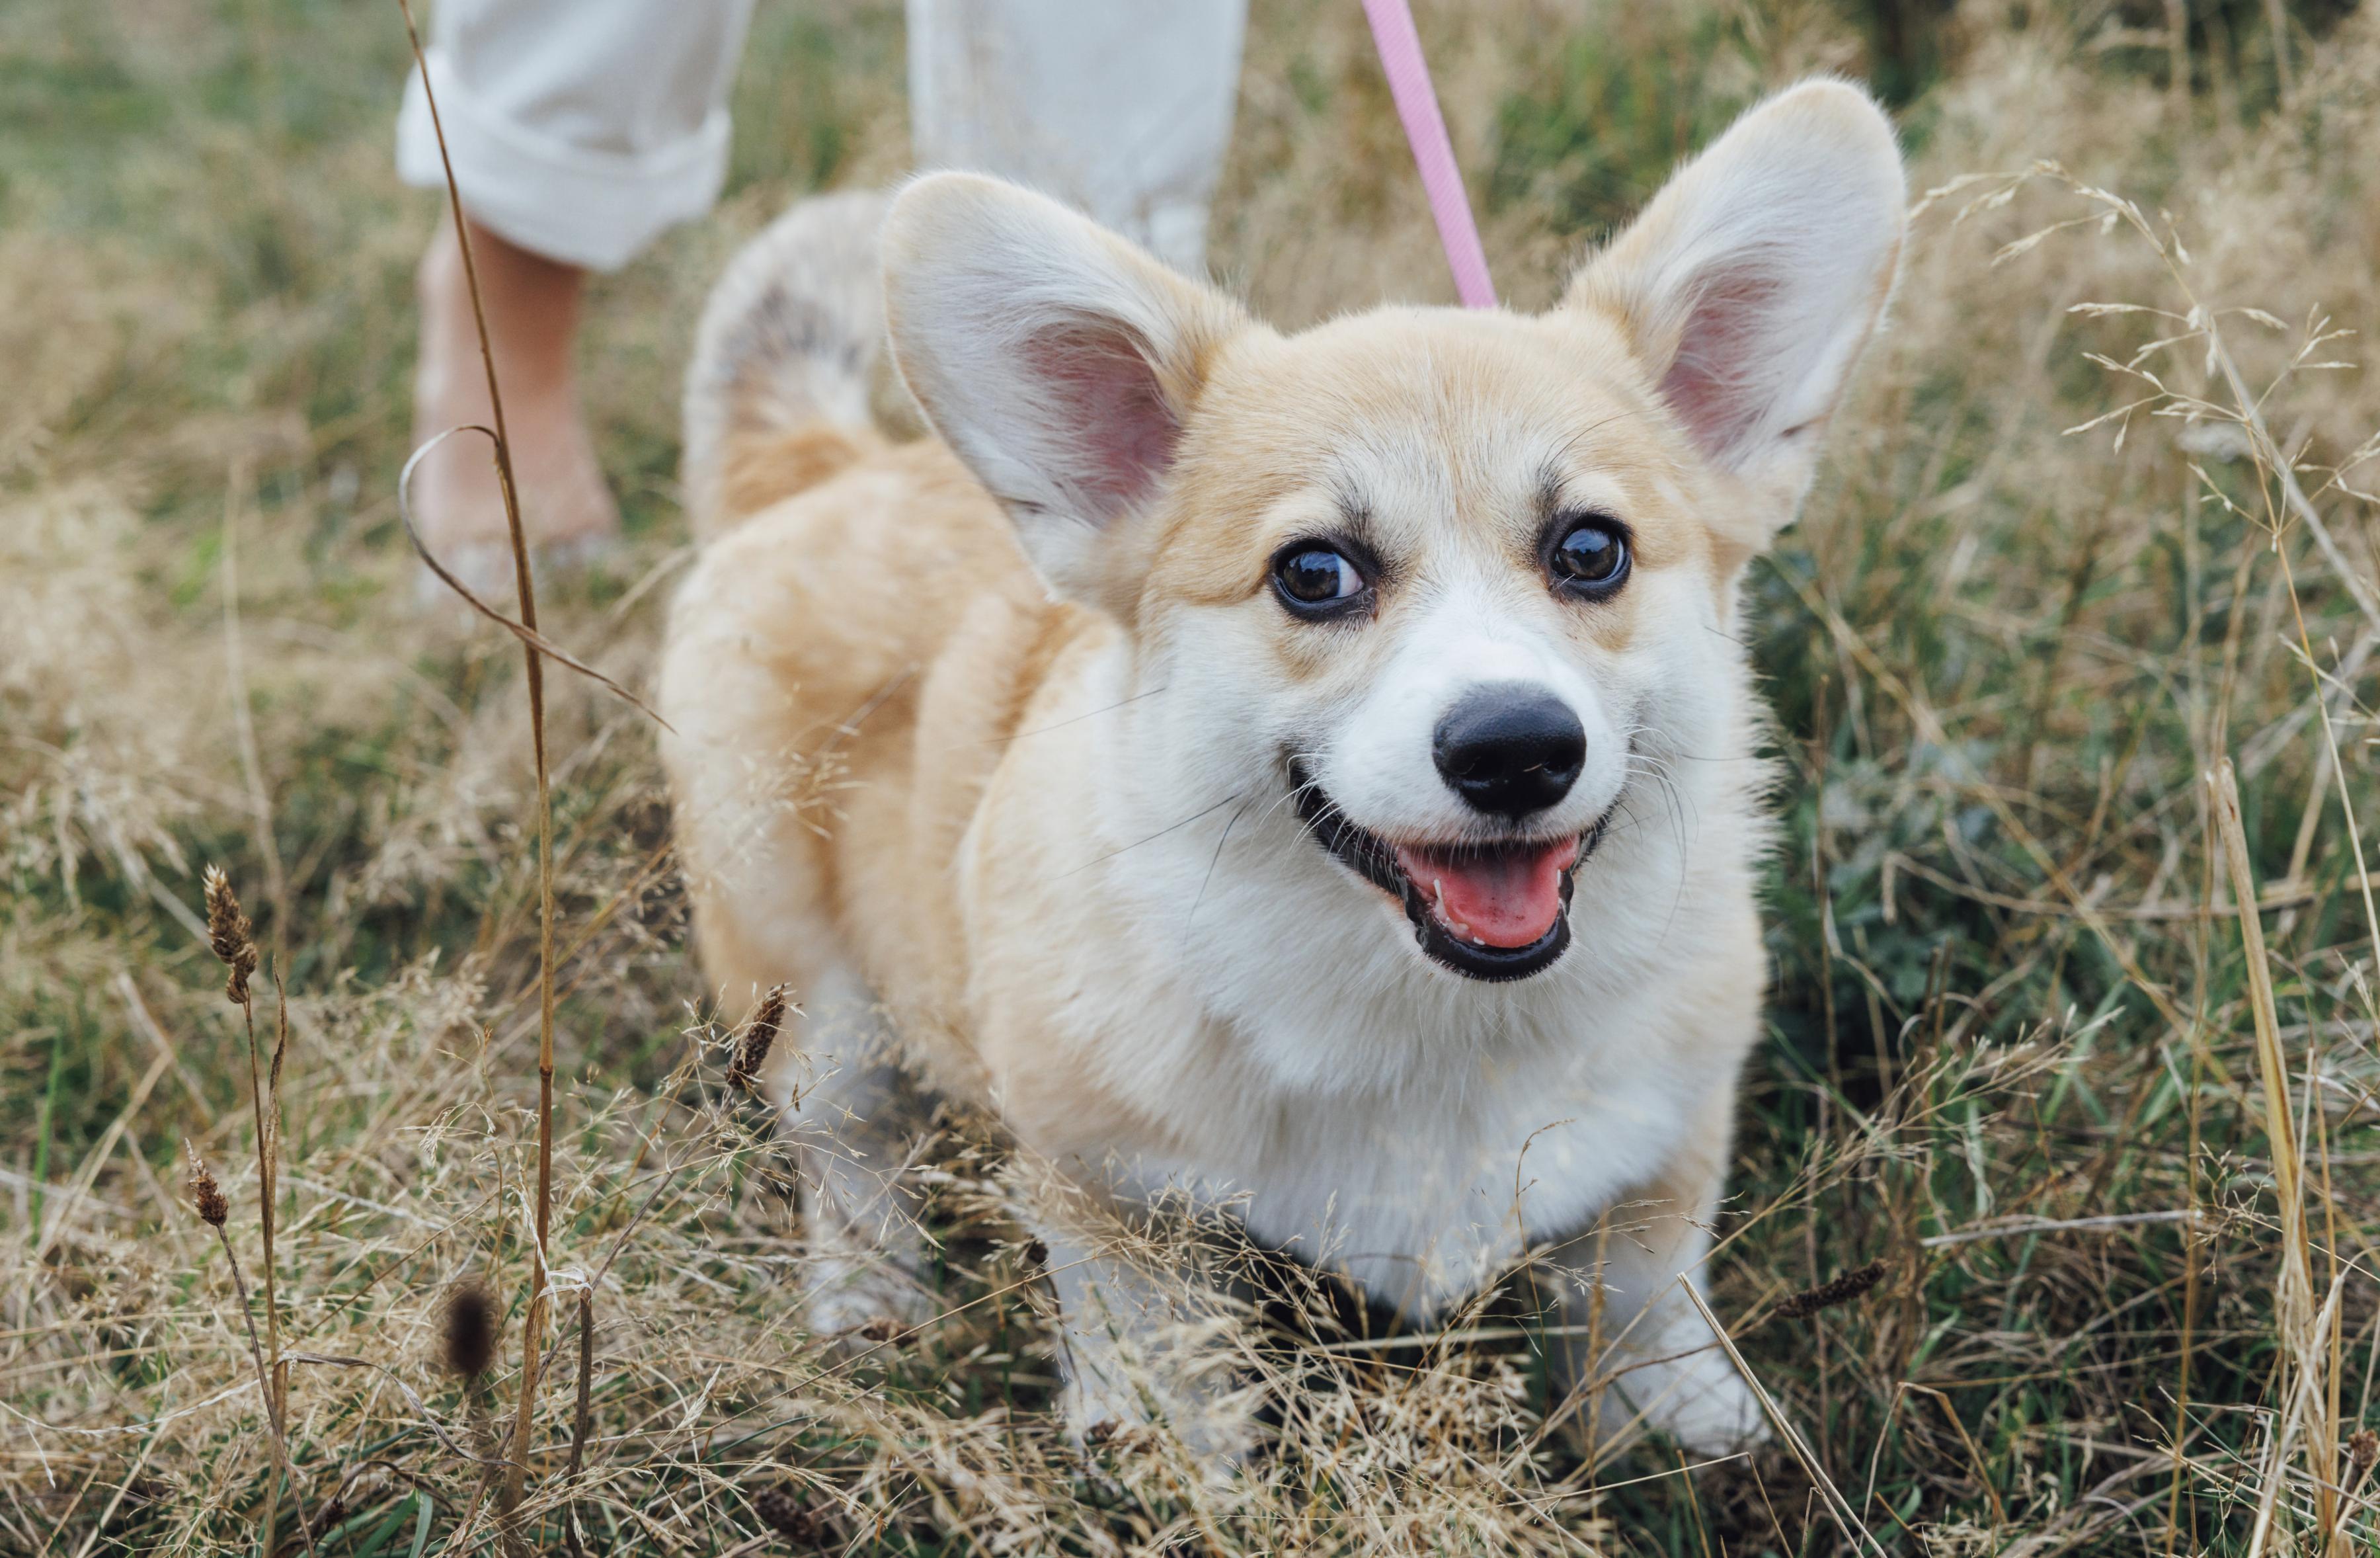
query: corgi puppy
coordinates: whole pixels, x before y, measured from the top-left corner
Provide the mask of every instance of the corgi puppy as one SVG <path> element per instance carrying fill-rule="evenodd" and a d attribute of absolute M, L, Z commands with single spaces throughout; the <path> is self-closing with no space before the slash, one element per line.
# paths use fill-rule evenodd
<path fill-rule="evenodd" d="M 784 982 L 801 1006 L 771 1078 L 804 1165 L 812 1324 L 824 1333 L 921 1312 L 904 1170 L 921 1100 L 940 1092 L 980 1103 L 1087 1206 L 1125 1212 L 1176 1192 L 1223 1200 L 1257 1242 L 1327 1267 L 1416 1323 L 1475 1291 L 1528 1251 L 1564 1272 L 1561 1366 L 1699 1453 L 1757 1436 L 1761 1412 L 1691 1301 L 1726 1175 L 1737 1073 L 1761 1030 L 1762 716 L 1740 624 L 1744 566 L 1797 514 L 1833 411 L 1891 293 L 1903 231 L 1905 179 L 1888 120 L 1858 89 L 1815 80 L 1763 102 L 1678 174 L 1544 314 L 1388 306 L 1286 335 L 1050 199 L 959 173 L 799 205 L 739 256 L 710 299 L 687 387 L 687 493 L 705 549 L 676 596 L 659 686 L 675 822 L 705 970 L 733 1002 Z M 1060 1206 L 1032 1212 L 1059 1299 L 1070 1427 L 1196 1412 L 1197 1388 L 1167 1382 L 1163 1287 Z M 897 444 L 876 431 L 882 347 L 933 435 Z"/>

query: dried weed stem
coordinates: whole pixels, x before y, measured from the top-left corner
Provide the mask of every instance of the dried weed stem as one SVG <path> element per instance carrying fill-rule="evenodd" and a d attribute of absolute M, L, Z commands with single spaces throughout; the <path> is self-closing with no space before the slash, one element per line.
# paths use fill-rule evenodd
<path fill-rule="evenodd" d="M 271 1361 L 265 1385 L 270 1408 L 276 1419 L 285 1415 L 285 1375 L 282 1365 L 275 1273 L 278 1144 L 280 1117 L 280 1077 L 286 1041 L 285 999 L 277 1004 L 279 1033 L 267 1080 L 256 1034 L 251 980 L 260 961 L 249 921 L 224 870 L 211 865 L 202 880 L 210 947 L 226 968 L 225 997 L 241 1009 L 246 1037 L 258 1170 L 261 1251 L 261 1278 L 265 1311 L 265 1357 Z M 268 1487 L 262 1524 L 270 1532 L 277 1514 L 275 1489 Z"/>
<path fill-rule="evenodd" d="M 576 1500 L 577 1488 L 583 1467 L 584 1448 L 591 1427 L 591 1378 L 593 1360 L 592 1286 L 581 1286 L 577 1296 L 577 1323 L 578 1366 L 571 1440 L 565 1473 L 565 1539 L 573 1558 L 584 1558 L 584 1549 L 578 1525 Z"/>
<path fill-rule="evenodd" d="M 225 1255 L 235 1286 L 238 1307 L 266 1414 L 269 1438 L 280 1480 L 287 1485 L 298 1512 L 300 1533 L 310 1552 L 316 1551 L 312 1523 L 288 1456 L 285 1421 L 255 1325 L 243 1272 L 227 1233 L 228 1203 L 217 1181 L 191 1143 L 186 1141 L 192 1200 L 199 1216 L 214 1233 Z M 270 1485 L 260 1535 L 261 1550 L 268 1555 L 276 1551 L 274 1537 L 275 1501 Z"/>
<path fill-rule="evenodd" d="M 2268 956 L 2259 914 L 2243 911 L 2238 918 L 2245 955 L 2265 1126 L 2278 1206 L 2282 1250 L 2275 1291 L 2278 1335 L 2292 1381 L 2282 1388 L 2286 1407 L 2275 1431 L 2271 1473 L 2251 1540 L 2252 1554 L 2262 1550 L 2277 1500 L 2289 1440 L 2301 1423 L 2320 1528 L 2327 1534 L 2337 1531 L 2338 1443 L 2321 1382 L 2334 1371 L 2325 1367 L 2327 1352 L 2322 1339 L 2331 1304 L 2317 1315 L 2304 1200 L 2305 1167 L 2291 1112 L 2288 1064 L 2282 1050 Z M 2234 764 L 2226 756 L 2208 777 L 2214 813 L 2235 903 L 2255 904 L 2256 884 L 2245 834 Z"/>
<path fill-rule="evenodd" d="M 552 827 L 541 655 L 535 643 L 525 643 L 524 652 L 537 797 L 540 937 L 539 942 L 540 1041 L 539 1044 L 538 1163 L 531 1283 L 522 1345 L 522 1372 L 503 1503 L 507 1517 L 517 1507 L 525 1486 L 548 1293 L 552 1169 L 554 1037 Z M 450 210 L 472 306 L 492 409 L 495 461 L 513 557 L 521 626 L 532 636 L 538 632 L 535 595 L 504 407 L 471 240 L 422 46 L 408 0 L 398 0 L 440 152 Z"/>

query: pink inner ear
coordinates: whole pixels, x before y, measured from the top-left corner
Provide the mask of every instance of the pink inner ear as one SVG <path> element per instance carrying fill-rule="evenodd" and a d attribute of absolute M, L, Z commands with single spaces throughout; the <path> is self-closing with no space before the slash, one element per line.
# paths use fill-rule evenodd
<path fill-rule="evenodd" d="M 1065 478 L 1086 502 L 1088 517 L 1103 518 L 1147 498 L 1173 457 L 1181 426 L 1164 399 L 1153 367 L 1137 339 L 1112 324 L 1086 323 L 1057 325 L 1034 334 L 1023 347 L 1027 368 L 1070 431 L 1057 433 L 1068 443 L 1060 458 Z"/>
<path fill-rule="evenodd" d="M 1758 423 L 1784 375 L 1781 364 L 1769 359 L 1777 348 L 1777 335 L 1769 326 L 1784 286 L 1780 278 L 1748 265 L 1711 275 L 1698 287 L 1674 358 L 1662 384 L 1662 395 L 1707 453 L 1724 456 Z"/>

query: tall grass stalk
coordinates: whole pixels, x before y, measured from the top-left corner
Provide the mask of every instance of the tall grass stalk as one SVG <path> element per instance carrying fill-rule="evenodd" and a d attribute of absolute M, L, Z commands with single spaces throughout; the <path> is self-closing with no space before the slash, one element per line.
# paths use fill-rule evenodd
<path fill-rule="evenodd" d="M 2268 1480 L 2250 1546 L 2252 1557 L 2263 1548 L 2281 1493 L 2287 1442 L 2302 1419 L 2319 1527 L 2327 1536 L 2336 1530 L 2337 1443 L 2326 1403 L 2329 1349 L 2324 1339 L 2337 1295 L 2317 1312 L 2304 1201 L 2306 1172 L 2298 1132 L 2291 1118 L 2289 1067 L 2281 1044 L 2270 968 L 2233 762 L 2225 756 L 2209 776 L 2214 812 L 2244 948 L 2266 1133 L 2278 1207 L 2282 1249 L 2276 1291 L 2278 1336 L 2288 1366 L 2283 1371 L 2282 1409 L 2276 1425 Z"/>
<path fill-rule="evenodd" d="M 286 1035 L 285 996 L 280 1006 L 280 1037 L 271 1063 L 269 1083 L 256 1034 L 251 981 L 259 960 L 250 924 L 225 871 L 211 866 L 202 880 L 211 948 L 226 968 L 225 996 L 241 1009 L 245 1032 L 258 1175 L 261 1251 L 261 1278 L 266 1318 L 264 1357 L 271 1360 L 262 1379 L 269 1410 L 277 1424 L 285 1415 L 276 1285 L 275 1218 L 280 1102 L 279 1085 Z M 277 1510 L 277 1485 L 268 1483 L 261 1525 L 268 1554 Z"/>
<path fill-rule="evenodd" d="M 310 1553 L 316 1551 L 312 1525 L 289 1458 L 285 1413 L 273 1386 L 273 1371 L 269 1369 L 259 1341 L 244 1274 L 227 1232 L 228 1204 L 220 1186 L 193 1146 L 186 1141 L 190 1187 L 195 1211 L 219 1240 L 232 1276 L 243 1327 L 267 1418 L 269 1442 L 280 1480 L 287 1484 L 298 1515 L 300 1534 Z M 275 1539 L 275 1502 L 272 1495 L 273 1485 L 270 1483 L 258 1542 L 261 1558 L 273 1558 L 279 1548 Z"/>
<path fill-rule="evenodd" d="M 564 1508 L 564 1535 L 572 1558 L 585 1558 L 576 1498 L 584 1464 L 584 1452 L 591 1423 L 591 1379 L 593 1364 L 593 1288 L 590 1283 L 579 1287 L 577 1302 L 577 1374 L 570 1444 L 564 1482 L 570 1498 Z"/>
<path fill-rule="evenodd" d="M 522 1339 L 521 1375 L 503 1506 L 506 1517 L 518 1506 L 525 1486 L 550 1281 L 548 1255 L 552 1204 L 554 1050 L 552 829 L 541 652 L 533 643 L 524 643 L 524 653 L 536 785 L 539 889 L 539 1016 L 538 1172 L 534 1203 L 531 1283 Z M 538 631 L 535 594 L 504 407 L 471 240 L 418 28 L 408 0 L 397 0 L 440 150 L 450 213 L 465 272 L 492 408 L 493 452 L 514 562 L 520 624 L 530 635 Z"/>

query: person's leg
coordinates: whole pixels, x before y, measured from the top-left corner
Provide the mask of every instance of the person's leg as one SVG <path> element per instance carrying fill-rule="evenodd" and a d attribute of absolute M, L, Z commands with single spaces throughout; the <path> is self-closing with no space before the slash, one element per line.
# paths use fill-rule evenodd
<path fill-rule="evenodd" d="M 725 103 L 752 0 L 439 0 L 426 58 L 438 109 L 434 126 L 420 74 L 409 81 L 398 126 L 398 169 L 409 184 L 443 189 L 449 160 L 467 215 L 515 456 L 525 527 L 549 551 L 583 550 L 615 532 L 619 520 L 579 409 L 572 359 L 585 272 L 623 265 L 667 226 L 707 212 L 723 180 L 728 146 Z M 415 401 L 417 445 L 446 429 L 491 420 L 471 302 L 451 220 L 442 222 L 418 273 L 421 324 Z M 511 574 L 502 504 L 486 440 L 468 434 L 453 437 L 422 461 L 410 493 L 426 543 L 470 583 L 503 594 Z"/>
<path fill-rule="evenodd" d="M 1228 146 L 1237 91 L 1246 0 L 1104 0 L 1093 6 L 1072 0 L 908 0 L 912 134 L 919 166 L 964 168 L 997 174 L 1052 193 L 1147 246 L 1170 263 L 1195 273 L 1203 269 L 1208 211 Z"/>
<path fill-rule="evenodd" d="M 619 519 L 582 416 L 574 372 L 575 340 L 585 273 L 513 244 L 474 221 L 473 252 L 505 412 L 525 531 L 551 561 L 573 561 L 616 532 Z M 511 559 L 501 494 L 487 438 L 461 432 L 427 456 L 415 473 L 409 496 L 425 545 L 484 600 L 503 610 L 510 606 Z M 416 447 L 451 428 L 492 425 L 485 370 L 460 250 L 451 218 L 442 224 L 416 274 L 420 335 L 413 393 Z"/>

